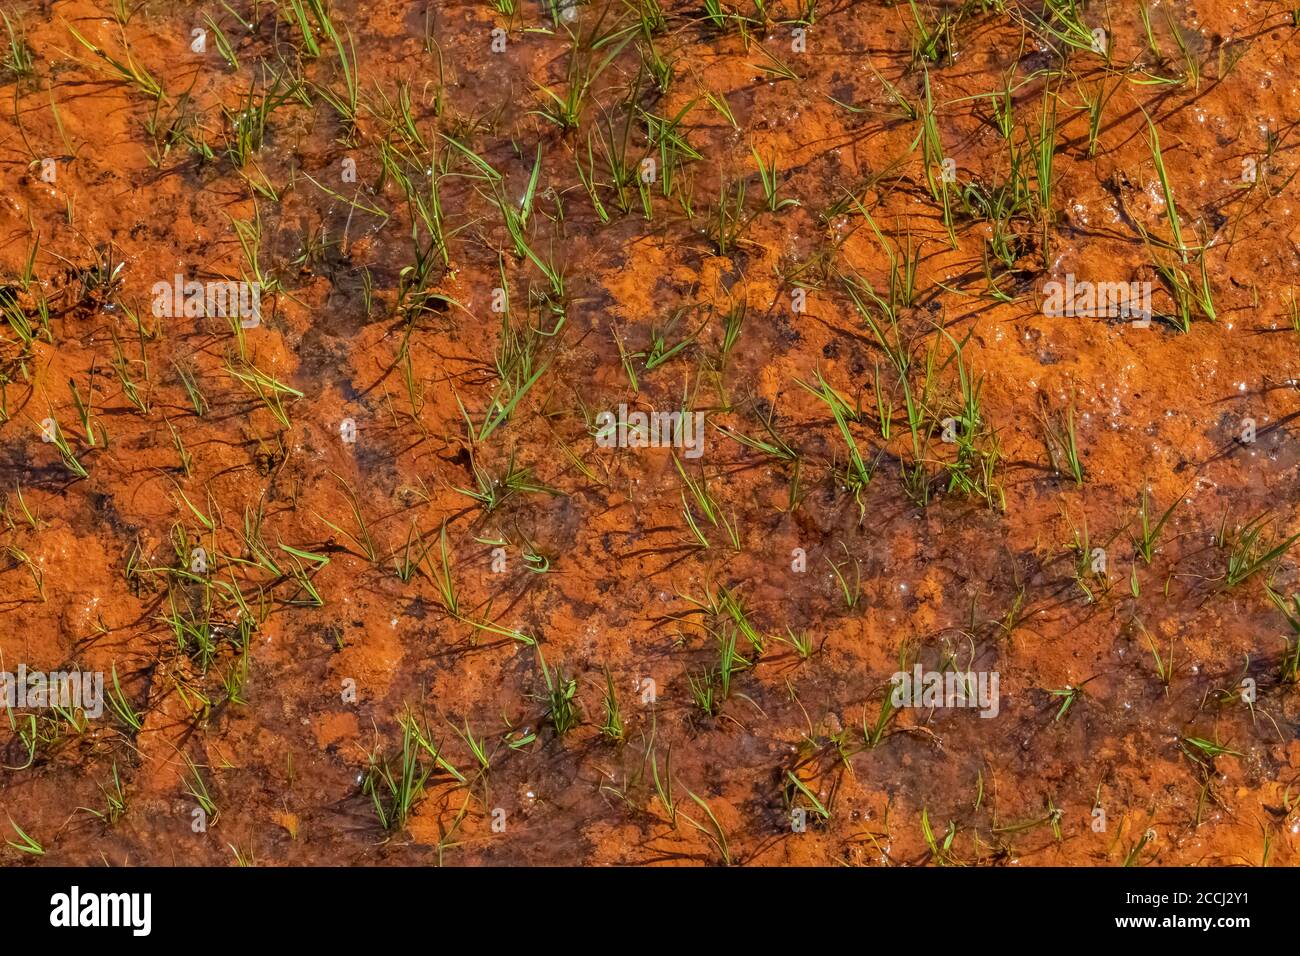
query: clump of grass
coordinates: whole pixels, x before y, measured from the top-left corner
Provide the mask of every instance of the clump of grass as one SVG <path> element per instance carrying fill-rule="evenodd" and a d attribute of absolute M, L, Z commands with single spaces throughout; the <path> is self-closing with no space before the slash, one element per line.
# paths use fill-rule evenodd
<path fill-rule="evenodd" d="M 430 558 L 431 575 L 445 611 L 451 619 L 468 625 L 475 631 L 481 631 L 507 637 L 526 645 L 535 645 L 535 639 L 524 633 L 466 614 L 461 606 L 459 594 L 452 572 L 451 550 L 445 521 L 441 528 L 439 539 L 439 560 L 436 566 Z"/>
<path fill-rule="evenodd" d="M 0 61 L 0 68 L 15 79 L 23 79 L 31 76 L 35 73 L 33 52 L 24 35 L 17 31 L 7 15 L 0 11 L 8 36 L 8 47 Z"/>
<path fill-rule="evenodd" d="M 787 644 L 794 650 L 801 660 L 809 660 L 814 652 L 813 639 L 807 631 L 796 632 L 791 628 L 787 627 L 787 636 L 774 635 L 774 639 L 781 643 Z"/>
<path fill-rule="evenodd" d="M 579 714 L 575 698 L 577 685 L 576 679 L 565 675 L 558 665 L 553 671 L 547 666 L 540 644 L 537 651 L 539 665 L 546 687 L 545 699 L 547 706 L 547 717 L 558 736 L 563 737 L 579 724 Z"/>
<path fill-rule="evenodd" d="M 1217 742 L 1198 737 L 1188 736 L 1182 736 L 1179 742 L 1180 749 L 1194 762 L 1204 765 L 1210 764 L 1217 756 L 1244 756 L 1243 754 Z"/>
<path fill-rule="evenodd" d="M 163 100 L 164 92 L 160 82 L 154 77 L 144 65 L 135 60 L 123 37 L 123 53 L 118 57 L 111 56 L 103 49 L 88 40 L 70 24 L 65 25 L 78 42 L 108 66 L 107 72 L 136 89 L 151 99 L 158 101 Z"/>
<path fill-rule="evenodd" d="M 143 718 L 126 697 L 121 687 L 114 662 L 111 670 L 112 686 L 107 692 L 107 696 L 110 707 L 113 712 L 124 725 L 134 732 L 139 732 L 143 725 Z"/>
<path fill-rule="evenodd" d="M 718 256 L 727 256 L 733 253 L 749 220 L 745 212 L 746 182 L 742 177 L 731 182 L 721 181 L 719 187 L 719 199 L 709 223 L 709 237 Z"/>
<path fill-rule="evenodd" d="M 888 729 L 890 725 L 898 715 L 898 708 L 894 705 L 893 684 L 887 684 L 883 692 L 881 701 L 874 723 L 869 725 L 867 721 L 867 705 L 863 705 L 862 730 L 865 746 L 869 749 L 875 749 L 888 735 Z"/>
<path fill-rule="evenodd" d="M 955 50 L 956 30 L 961 14 L 945 11 L 937 14 L 927 2 L 930 16 L 923 16 L 915 0 L 907 0 L 911 15 L 911 22 L 908 28 L 911 35 L 912 64 L 928 63 L 937 65 L 946 61 Z"/>
<path fill-rule="evenodd" d="M 286 429 L 293 428 L 286 405 L 286 399 L 302 399 L 305 393 L 281 382 L 246 360 L 237 365 L 229 361 L 225 370 L 231 377 L 242 384 L 259 399 L 276 420 Z"/>
<path fill-rule="evenodd" d="M 693 703 L 704 715 L 709 717 L 716 716 L 721 701 L 717 692 L 716 672 L 708 668 L 698 674 L 692 673 L 687 674 L 688 685 Z"/>
<path fill-rule="evenodd" d="M 374 813 L 384 830 L 392 832 L 402 829 L 424 797 L 425 784 L 436 771 L 441 770 L 459 783 L 465 783 L 465 776 L 442 756 L 442 749 L 435 745 L 425 725 L 409 707 L 397 720 L 402 733 L 402 752 L 391 758 L 377 745 L 369 752 L 369 761 L 360 792 L 369 796 L 374 806 Z"/>
<path fill-rule="evenodd" d="M 681 814 L 685 820 L 707 837 L 718 853 L 723 866 L 732 866 L 732 856 L 725 831 L 707 802 L 692 791 L 687 790 L 687 794 L 705 813 L 708 823 L 707 827 L 686 814 Z"/>
<path fill-rule="evenodd" d="M 604 718 L 600 728 L 601 733 L 609 740 L 615 743 L 622 743 L 625 738 L 625 727 L 620 705 L 616 694 L 612 675 L 607 667 L 605 671 L 606 684 L 603 696 Z"/>
<path fill-rule="evenodd" d="M 1054 218 L 1054 160 L 1057 136 L 1057 117 L 1056 94 L 1050 87 L 1045 87 L 1040 113 L 1039 129 L 1036 137 L 1032 139 L 1031 148 L 1035 163 L 1038 214 L 1041 222 L 1041 250 L 1044 267 L 1050 262 L 1051 228 Z"/>
<path fill-rule="evenodd" d="M 1074 408 L 1072 404 L 1065 409 L 1064 413 L 1052 416 L 1044 411 L 1042 417 L 1046 438 L 1046 443 L 1052 468 L 1059 474 L 1069 475 L 1078 487 L 1084 484 L 1084 472 L 1079 453 Z"/>
<path fill-rule="evenodd" d="M 671 762 L 671 746 L 666 751 L 663 771 L 661 775 L 657 751 L 655 747 L 654 738 L 656 728 L 652 727 L 651 737 L 647 745 L 646 755 L 650 763 L 654 791 L 665 811 L 670 825 L 676 828 L 677 822 L 678 807 L 673 788 L 674 783 Z"/>
<path fill-rule="evenodd" d="M 362 792 L 372 798 L 373 805 L 381 826 L 389 832 L 402 829 L 423 797 L 425 783 L 435 770 L 438 753 L 415 715 L 409 710 L 398 719 L 402 734 L 401 753 L 395 758 L 388 757 L 377 747 L 369 754 L 369 763 L 362 786 Z"/>
<path fill-rule="evenodd" d="M 1155 840 L 1156 834 L 1153 828 L 1147 828 L 1143 833 L 1141 837 L 1136 843 L 1128 852 L 1122 865 L 1127 868 L 1136 865 L 1141 865 L 1140 856 L 1144 848 L 1151 842 Z"/>
<path fill-rule="evenodd" d="M 116 761 L 113 761 L 109 786 L 101 784 L 99 788 L 105 799 L 106 805 L 103 811 L 90 808 L 81 808 L 110 824 L 116 823 L 126 812 L 127 808 L 126 794 L 120 777 Z"/>
<path fill-rule="evenodd" d="M 1062 688 L 1054 689 L 1047 691 L 1050 695 L 1061 700 L 1061 704 L 1054 717 L 1054 722 L 1058 722 L 1065 717 L 1076 702 L 1083 697 L 1085 686 L 1099 675 L 1095 675 L 1075 684 L 1069 684 Z"/>
<path fill-rule="evenodd" d="M 776 212 L 788 207 L 801 205 L 797 199 L 789 198 L 779 198 L 778 193 L 781 182 L 780 174 L 776 158 L 772 158 L 770 162 L 765 163 L 757 148 L 751 145 L 751 152 L 755 160 L 759 174 L 767 209 L 772 212 Z"/>
<path fill-rule="evenodd" d="M 1144 489 L 1141 495 L 1138 511 L 1139 527 L 1139 534 L 1133 537 L 1135 550 L 1148 566 L 1152 563 L 1159 538 L 1164 527 L 1181 501 L 1181 497 L 1174 500 L 1153 525 L 1151 521 L 1151 503 L 1149 493 Z"/>
<path fill-rule="evenodd" d="M 841 546 L 846 554 L 846 560 L 842 567 L 847 567 L 850 559 L 855 567 L 854 580 L 851 586 L 841 569 L 842 565 L 838 565 L 827 557 L 826 559 L 834 574 L 845 602 L 846 609 L 852 610 L 857 607 L 861 599 L 861 566 L 859 561 L 849 553 L 847 546 L 841 542 Z"/>
<path fill-rule="evenodd" d="M 996 475 L 1001 459 L 1000 446 L 984 415 L 982 399 L 983 375 L 975 376 L 965 363 L 963 353 L 964 344 L 942 330 L 954 349 L 951 359 L 955 364 L 958 376 L 958 399 L 953 420 L 953 442 L 957 449 L 955 459 L 946 464 L 949 478 L 948 492 L 958 491 L 970 498 L 982 499 L 991 508 L 1005 510 L 1006 504 L 1001 485 Z"/>
<path fill-rule="evenodd" d="M 425 540 L 419 529 L 416 520 L 412 519 L 404 545 L 399 554 L 394 554 L 394 567 L 399 580 L 403 583 L 409 583 L 421 566 L 432 545 Z"/>
<path fill-rule="evenodd" d="M 1279 670 L 1282 679 L 1290 684 L 1300 682 L 1300 594 L 1292 594 L 1290 607 L 1279 594 L 1270 587 L 1265 588 L 1270 599 L 1283 615 L 1291 629 L 1292 635 L 1284 638 L 1286 647 L 1280 663 Z"/>
<path fill-rule="evenodd" d="M 347 499 L 352 515 L 353 521 L 357 528 L 356 532 L 344 529 L 318 514 L 315 516 L 336 532 L 352 541 L 359 549 L 363 557 L 372 564 L 377 562 L 379 555 L 365 519 L 355 490 L 340 476 L 334 475 L 341 485 Z M 404 580 L 410 580 L 408 575 Z"/>
<path fill-rule="evenodd" d="M 22 853 L 34 856 L 44 856 L 45 850 L 39 842 L 25 831 L 10 817 L 9 822 L 19 840 L 6 840 L 7 845 Z"/>
<path fill-rule="evenodd" d="M 471 468 L 475 481 L 475 488 L 456 488 L 458 492 L 479 503 L 485 514 L 492 514 L 515 495 L 527 493 L 543 493 L 555 496 L 562 494 L 558 490 L 534 479 L 531 467 L 518 464 L 512 454 L 503 471 L 498 475 L 493 475 L 483 468 L 471 457 Z"/>
<path fill-rule="evenodd" d="M 951 190 L 952 185 L 946 175 L 935 176 L 935 170 L 943 168 L 945 157 L 932 91 L 929 72 L 927 67 L 923 72 L 923 93 L 920 131 L 912 146 L 920 145 L 922 164 L 928 190 L 934 200 L 942 208 L 942 218 L 953 250 L 959 248 L 954 226 Z"/>
<path fill-rule="evenodd" d="M 220 811 L 205 782 L 198 766 L 186 755 L 184 759 L 189 777 L 185 780 L 186 792 L 196 802 L 206 815 L 208 826 L 216 823 L 220 815 Z"/>
<path fill-rule="evenodd" d="M 818 370 L 816 374 L 817 388 L 797 379 L 798 384 L 825 403 L 831 412 L 848 452 L 849 463 L 841 475 L 847 489 L 852 493 L 859 508 L 860 516 L 865 518 L 865 505 L 862 500 L 862 495 L 873 478 L 873 467 L 867 464 L 848 425 L 850 421 L 858 421 L 861 416 L 860 409 L 850 406 L 844 397 L 825 381 Z"/>
<path fill-rule="evenodd" d="M 541 108 L 532 112 L 567 133 L 579 127 L 588 95 L 599 76 L 619 55 L 636 34 L 628 31 L 611 31 L 605 34 L 600 32 L 608 8 L 604 8 L 599 21 L 586 34 L 570 35 L 570 46 L 564 91 L 559 93 L 547 86 L 537 84 L 538 90 L 546 97 Z M 609 50 L 598 62 L 593 54 L 608 46 Z"/>
<path fill-rule="evenodd" d="M 1143 624 L 1138 620 L 1138 626 L 1142 633 L 1152 657 L 1156 673 L 1167 695 L 1175 672 L 1175 646 L 1173 640 L 1171 640 L 1167 656 L 1161 654 L 1154 638 Z"/>
<path fill-rule="evenodd" d="M 59 453 L 62 464 L 69 473 L 78 478 L 87 478 L 90 474 L 73 451 L 67 439 L 57 421 L 52 415 L 46 421 L 44 434 Z"/>
<path fill-rule="evenodd" d="M 1266 550 L 1264 536 L 1268 518 L 1267 514 L 1262 514 L 1238 529 L 1231 546 L 1225 578 L 1225 586 L 1230 588 L 1239 585 L 1287 553 L 1300 537 L 1300 532 L 1279 540 Z"/>
<path fill-rule="evenodd" d="M 689 476 L 678 458 L 674 454 L 673 461 L 683 482 L 690 494 L 689 502 L 686 491 L 681 492 L 684 517 L 698 545 L 706 550 L 712 547 L 709 540 L 696 520 L 692 508 L 691 501 L 711 526 L 723 528 L 727 534 L 733 550 L 738 553 L 742 550 L 739 533 L 734 517 L 729 521 L 724 513 L 721 505 L 709 490 L 707 479 L 703 474 L 698 480 Z"/>
<path fill-rule="evenodd" d="M 44 585 L 44 573 L 40 566 L 33 560 L 27 552 L 15 545 L 6 545 L 3 550 L 19 565 L 24 566 L 32 578 L 38 594 L 43 603 L 47 600 Z"/>
<path fill-rule="evenodd" d="M 958 831 L 955 821 L 950 820 L 941 843 L 935 836 L 929 817 L 928 807 L 923 807 L 920 820 L 922 835 L 930 851 L 931 859 L 936 865 L 943 866 L 956 862 L 951 855 L 952 846 Z"/>
<path fill-rule="evenodd" d="M 809 807 L 816 816 L 824 822 L 830 819 L 831 811 L 817 796 L 806 783 L 802 780 L 792 771 L 787 771 L 787 785 L 784 791 L 785 803 L 792 808 L 795 804 L 795 793 L 801 794 L 809 804 Z"/>

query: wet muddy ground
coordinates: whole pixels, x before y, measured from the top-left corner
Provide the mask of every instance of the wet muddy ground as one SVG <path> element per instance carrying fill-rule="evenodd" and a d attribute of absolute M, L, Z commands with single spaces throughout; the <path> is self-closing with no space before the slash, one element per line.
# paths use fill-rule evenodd
<path fill-rule="evenodd" d="M 1294 863 L 1300 825 L 1298 495 L 1297 14 L 1282 3 L 713 2 L 166 2 L 8 2 L 0 35 L 0 383 L 0 670 L 104 674 L 103 706 L 10 708 L 0 726 L 4 861 L 17 864 L 476 864 L 1249 865 Z M 984 708 L 896 695 L 892 675 L 921 669 L 998 688 Z M 686 413 L 652 448 L 607 424 L 624 414 Z M 1108 296 L 1052 295 L 1104 282 Z"/>

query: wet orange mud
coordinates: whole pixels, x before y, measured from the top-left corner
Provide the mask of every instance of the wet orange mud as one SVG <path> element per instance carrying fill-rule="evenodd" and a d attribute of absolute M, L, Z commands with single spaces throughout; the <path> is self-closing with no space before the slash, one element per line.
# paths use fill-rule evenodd
<path fill-rule="evenodd" d="M 1300 809 L 1296 633 L 1298 464 L 1297 26 L 1283 3 L 1174 2 L 1132 3 L 726 4 L 603 2 L 552 11 L 534 2 L 352 2 L 195 4 L 13 1 L 0 40 L 0 307 L 0 455 L 0 670 L 100 671 L 110 694 L 99 717 L 18 708 L 0 722 L 0 808 L 6 864 L 437 864 L 1285 865 L 1296 862 Z M 921 669 L 998 674 L 996 717 L 969 707 L 892 707 L 891 674 Z M 597 416 L 623 405 L 647 413 L 704 412 L 704 450 L 599 445 Z M 1150 284 L 1150 323 L 1119 314 L 1045 315 L 1045 285 L 1074 281 Z M 260 321 L 154 309 L 156 283 L 260 282 Z M 1151 528 L 1178 502 L 1142 555 L 1142 502 Z"/>

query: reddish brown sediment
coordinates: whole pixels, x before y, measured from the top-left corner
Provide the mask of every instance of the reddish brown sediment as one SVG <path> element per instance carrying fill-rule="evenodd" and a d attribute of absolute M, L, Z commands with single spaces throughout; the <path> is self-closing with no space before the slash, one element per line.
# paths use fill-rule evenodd
<path fill-rule="evenodd" d="M 569 37 L 530 1 L 513 18 L 485 3 L 332 3 L 354 46 L 364 106 L 351 142 L 334 111 L 315 88 L 272 112 L 263 143 L 240 172 L 224 150 L 230 122 L 262 64 L 295 66 L 313 84 L 343 88 L 333 43 L 302 56 L 301 31 L 265 3 L 251 35 L 218 7 L 240 65 L 191 51 L 190 5 L 148 1 L 119 29 L 107 4 L 18 2 L 8 15 L 35 52 L 35 77 L 0 76 L 0 302 L 34 316 L 40 294 L 51 304 L 47 335 L 27 344 L 1 324 L 0 669 L 115 671 L 142 724 L 138 733 L 107 709 L 81 733 L 41 723 L 51 736 L 26 767 L 0 773 L 0 813 L 32 835 L 44 856 L 3 849 L 7 864 L 1295 864 L 1298 695 L 1285 670 L 1296 636 L 1266 591 L 1298 590 L 1296 552 L 1229 587 L 1225 575 L 1238 530 L 1260 514 L 1263 550 L 1296 531 L 1299 331 L 1287 312 L 1300 274 L 1295 217 L 1296 28 L 1288 10 L 1260 3 L 1151 4 L 1152 54 L 1130 4 L 1090 3 L 1083 20 L 1108 29 L 1109 65 L 1101 56 L 1072 51 L 1063 70 L 1043 38 L 1021 26 L 1037 5 L 967 5 L 954 51 L 924 66 L 912 62 L 909 6 L 818 2 L 805 53 L 792 50 L 793 0 L 768 5 L 771 23 L 714 30 L 694 3 L 669 3 L 655 49 L 674 62 L 672 85 L 637 100 L 646 113 L 675 117 L 700 155 L 677 175 L 693 181 L 694 220 L 653 185 L 648 221 L 634 185 L 621 213 L 604 189 L 603 224 L 574 168 L 607 115 L 620 132 L 628 86 L 637 81 L 640 33 L 593 83 L 578 129 L 562 132 L 537 113 L 567 86 Z M 956 211 L 954 249 L 923 172 L 919 123 L 899 110 L 869 65 L 918 105 L 927 74 L 944 154 L 957 162 L 953 202 L 1008 177 L 1007 149 L 986 97 L 1016 76 L 1014 138 L 1038 136 L 1045 86 L 1058 120 L 1047 255 L 1040 228 L 1015 222 L 1013 268 L 990 296 L 983 268 L 989 221 Z M 1198 283 L 1201 246 L 1217 322 L 1196 310 L 1188 330 L 1103 316 L 1045 316 L 1043 286 L 1071 275 L 1092 282 L 1151 282 L 1158 317 L 1175 306 L 1142 233 L 1173 239 L 1143 110 L 1154 124 Z M 534 370 L 545 368 L 506 421 L 471 443 L 461 405 L 479 430 L 495 393 L 502 317 L 491 309 L 505 268 L 516 329 L 557 325 L 538 265 L 519 255 L 476 168 L 445 137 L 470 146 L 523 197 L 540 145 L 542 160 L 527 242 L 566 274 L 563 327 L 541 341 Z M 412 212 L 393 175 L 382 175 L 383 116 L 406 83 L 417 130 L 454 173 L 441 181 L 449 240 L 426 287 L 444 297 L 412 318 L 398 312 Z M 912 458 L 898 375 L 832 271 L 856 272 L 886 296 L 890 248 L 918 250 L 915 300 L 898 311 L 917 379 L 932 347 L 930 502 L 919 507 L 899 480 Z M 248 364 L 302 396 L 285 393 L 287 425 L 228 369 L 244 369 L 230 322 L 153 315 L 153 286 L 174 276 L 237 280 L 249 270 L 232 220 L 262 223 L 261 264 L 284 288 L 263 293 L 261 325 L 244 330 Z M 668 448 L 599 448 L 594 416 L 625 403 L 631 410 L 707 412 L 707 445 L 699 460 L 681 458 L 687 476 L 706 477 L 724 520 L 687 504 L 711 547 L 698 547 L 682 508 L 690 497 Z M 998 714 L 982 720 L 973 709 L 904 709 L 871 747 L 868 738 L 901 653 L 931 669 L 996 671 Z M 385 832 L 363 783 L 374 753 L 400 757 L 403 714 L 416 713 L 447 765 L 431 770 L 406 823 Z M 953 341 L 982 387 L 983 449 L 999 448 L 992 502 L 950 490 L 942 420 L 960 413 Z M 233 603 L 216 587 L 216 652 L 207 666 L 163 618 L 200 598 L 177 528 L 212 556 L 208 580 L 232 582 L 256 614 L 245 656 Z M 68 26 L 117 58 L 126 42 L 165 90 L 165 116 L 187 91 L 210 161 L 178 142 L 156 155 L 151 100 L 80 44 Z M 741 633 L 739 667 L 714 715 L 691 699 L 735 626 L 699 613 L 707 594 L 734 593 L 765 642 L 761 655 Z M 846 444 L 827 404 L 800 386 L 820 375 L 864 414 L 847 424 L 875 473 L 859 498 L 845 488 Z M 1054 469 L 1042 419 L 1074 413 L 1085 481 Z M 725 252 L 709 235 L 721 183 L 746 182 L 744 230 Z M 521 490 L 490 513 L 463 491 L 512 462 L 543 489 Z M 575 682 L 580 722 L 559 735 L 538 653 Z M 286 572 L 297 560 L 324 603 L 257 564 L 242 533 L 262 508 L 261 541 Z M 793 468 L 724 434 L 766 439 L 764 418 L 802 457 L 798 506 L 789 508 Z M 1154 520 L 1179 498 L 1150 565 L 1134 552 L 1138 507 L 1145 489 Z M 779 197 L 799 201 L 768 210 L 751 148 L 780 167 Z M 578 9 L 583 31 L 634 22 L 622 3 Z M 635 358 L 635 389 L 619 356 L 695 336 L 657 368 Z M 23 720 L 0 721 L 6 767 L 28 764 Z M 601 734 L 607 670 L 626 724 L 621 744 Z M 1076 578 L 1076 533 L 1105 550 L 1106 572 Z M 189 760 L 220 814 L 196 833 Z M 378 554 L 372 562 L 348 535 L 353 488 Z M 442 529 L 461 616 L 448 614 L 438 587 Z M 115 765 L 127 812 L 111 824 L 81 808 L 103 809 Z M 78 478 L 40 430 L 53 417 L 87 475 Z M 422 566 L 408 582 L 396 572 L 414 521 Z M 123 267 L 107 293 L 88 286 L 96 256 Z M 731 354 L 719 359 L 726 315 L 743 305 L 744 322 Z M 87 442 L 69 379 L 91 396 L 95 442 Z M 210 409 L 196 416 L 177 368 L 193 369 Z M 879 375 L 894 416 L 882 439 L 872 384 Z M 1107 93 L 1094 151 L 1084 96 Z M 117 337 L 145 413 L 114 370 Z M 632 123 L 630 157 L 662 156 Z M 654 790 L 670 764 L 677 819 Z M 780 636 L 811 635 L 805 661 Z M 1170 19 L 1201 72 L 1189 76 Z M 486 742 L 482 773 L 464 730 Z M 550 562 L 539 574 L 524 559 L 530 545 Z M 507 30 L 504 53 L 490 51 L 494 27 Z M 736 127 L 703 96 L 725 97 Z M 493 571 L 494 547 L 505 547 L 505 571 Z"/>

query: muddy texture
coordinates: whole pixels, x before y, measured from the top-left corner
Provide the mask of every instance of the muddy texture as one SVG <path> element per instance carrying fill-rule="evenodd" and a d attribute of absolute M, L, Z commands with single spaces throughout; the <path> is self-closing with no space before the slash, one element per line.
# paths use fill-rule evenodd
<path fill-rule="evenodd" d="M 0 357 L 3 376 L 0 668 L 107 674 L 102 716 L 17 708 L 0 725 L 0 802 L 9 864 L 1294 864 L 1300 772 L 1297 686 L 1297 395 L 1296 24 L 1283 4 L 1217 2 L 1129 4 L 773 2 L 764 7 L 595 0 L 572 9 L 463 2 L 302 3 L 184 4 L 13 1 L 0 89 Z M 997 716 L 966 707 L 892 707 L 891 674 L 924 669 L 998 674 Z M 260 324 L 210 314 L 158 315 L 155 283 L 260 282 Z M 704 412 L 704 449 L 603 446 L 600 414 Z M 1124 314 L 1048 315 L 1049 282 L 1151 283 L 1149 323 Z"/>

